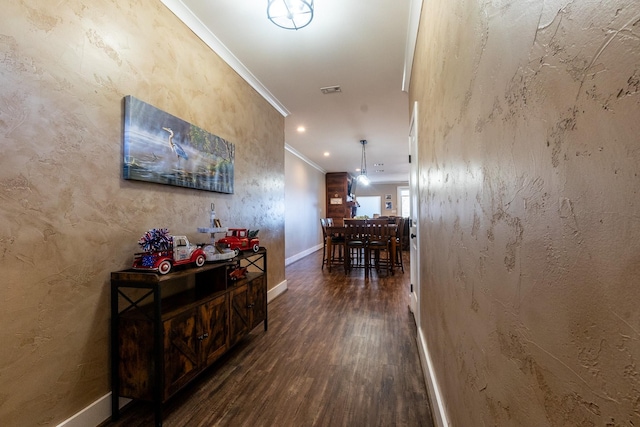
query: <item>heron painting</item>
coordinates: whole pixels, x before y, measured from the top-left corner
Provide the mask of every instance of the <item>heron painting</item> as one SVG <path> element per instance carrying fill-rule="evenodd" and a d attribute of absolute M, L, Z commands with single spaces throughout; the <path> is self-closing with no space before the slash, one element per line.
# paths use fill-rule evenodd
<path fill-rule="evenodd" d="M 173 152 L 179 157 L 186 159 L 184 160 L 188 160 L 188 156 L 184 150 L 181 146 L 173 142 L 173 138 L 174 134 L 172 130 L 169 128 L 163 127 L 162 129 L 168 132 L 169 132 L 169 143 Z"/>
<path fill-rule="evenodd" d="M 235 145 L 198 127 L 131 96 L 125 96 L 124 101 L 123 179 L 146 181 L 224 193 L 233 193 L 234 173 Z"/>

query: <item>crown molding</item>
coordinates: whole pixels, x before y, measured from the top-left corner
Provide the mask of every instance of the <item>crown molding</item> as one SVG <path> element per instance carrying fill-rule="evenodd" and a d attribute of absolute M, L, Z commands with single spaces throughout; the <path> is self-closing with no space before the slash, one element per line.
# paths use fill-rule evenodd
<path fill-rule="evenodd" d="M 312 161 L 299 152 L 289 145 L 285 143 L 285 150 L 289 152 L 299 158 L 303 161 L 316 169 L 322 173 L 326 175 L 327 171 L 323 169 L 323 168 Z"/>
<path fill-rule="evenodd" d="M 408 20 L 407 37 L 405 48 L 405 56 L 402 86 L 402 91 L 409 92 L 409 91 L 413 61 L 417 39 L 418 31 L 423 3 L 423 0 L 411 0 Z"/>

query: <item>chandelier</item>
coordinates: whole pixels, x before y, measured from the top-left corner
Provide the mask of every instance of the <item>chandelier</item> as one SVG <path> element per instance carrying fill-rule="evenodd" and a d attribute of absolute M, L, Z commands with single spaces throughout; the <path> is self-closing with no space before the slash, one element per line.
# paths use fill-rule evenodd
<path fill-rule="evenodd" d="M 360 174 L 357 178 L 358 182 L 359 182 L 366 186 L 369 185 L 370 181 L 367 175 L 366 158 L 366 148 L 367 140 L 360 140 L 360 144 L 362 145 L 362 150 L 361 163 Z"/>
<path fill-rule="evenodd" d="M 274 24 L 282 28 L 297 30 L 306 26 L 312 21 L 314 13 L 314 0 L 268 0 L 267 16 Z"/>

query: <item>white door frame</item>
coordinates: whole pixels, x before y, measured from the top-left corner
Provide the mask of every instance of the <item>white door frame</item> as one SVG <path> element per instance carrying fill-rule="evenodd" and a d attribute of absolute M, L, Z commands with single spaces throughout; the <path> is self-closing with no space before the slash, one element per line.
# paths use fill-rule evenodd
<path fill-rule="evenodd" d="M 409 131 L 410 174 L 409 185 L 410 183 L 410 218 L 411 222 L 409 230 L 410 252 L 411 293 L 410 298 L 410 308 L 413 314 L 417 326 L 420 327 L 420 286 L 421 282 L 420 277 L 420 258 L 419 229 L 419 208 L 418 143 L 418 131 L 417 127 L 418 117 L 418 103 L 415 101 L 412 113 Z"/>
<path fill-rule="evenodd" d="M 410 301 L 410 308 L 414 316 L 417 328 L 417 340 L 423 369 L 423 373 L 434 412 L 434 422 L 437 427 L 450 427 L 443 399 L 437 379 L 428 347 L 422 330 L 420 318 L 421 312 L 420 296 L 424 291 L 420 275 L 420 262 L 421 258 L 420 239 L 420 212 L 419 193 L 420 189 L 418 151 L 418 131 L 417 127 L 418 117 L 418 103 L 415 102 L 412 114 L 409 135 L 409 145 L 411 158 L 410 173 L 411 226 L 409 230 L 410 236 L 410 263 L 412 290 Z"/>
<path fill-rule="evenodd" d="M 405 212 L 401 210 L 402 208 L 402 194 L 403 190 L 408 190 L 411 188 L 408 186 L 398 186 L 397 189 L 397 198 L 396 207 L 398 211 L 398 216 L 404 217 L 408 217 L 410 216 L 410 212 Z"/>

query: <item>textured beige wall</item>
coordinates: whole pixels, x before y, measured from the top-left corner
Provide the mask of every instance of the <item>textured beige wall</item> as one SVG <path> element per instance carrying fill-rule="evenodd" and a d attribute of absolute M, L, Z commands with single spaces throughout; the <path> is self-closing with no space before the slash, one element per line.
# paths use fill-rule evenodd
<path fill-rule="evenodd" d="M 269 287 L 284 281 L 284 119 L 157 0 L 80 1 L 48 2 L 32 0 L 15 2 L 3 1 L 0 17 L 0 271 L 0 426 L 55 425 L 109 392 L 109 272 L 130 266 L 138 237 L 149 228 L 164 226 L 176 234 L 184 233 L 194 239 L 203 239 L 195 228 L 207 225 L 210 202 L 216 202 L 218 216 L 227 225 L 259 227 L 263 244 L 269 248 Z M 132 95 L 236 144 L 235 195 L 226 195 L 121 179 L 123 96 Z"/>
<path fill-rule="evenodd" d="M 431 0 L 424 2 L 410 92 L 411 102 L 419 101 L 420 215 L 422 258 L 421 326 L 430 348 L 450 420 L 453 426 L 640 426 L 640 193 L 640 2 L 628 0 L 512 1 Z"/>

